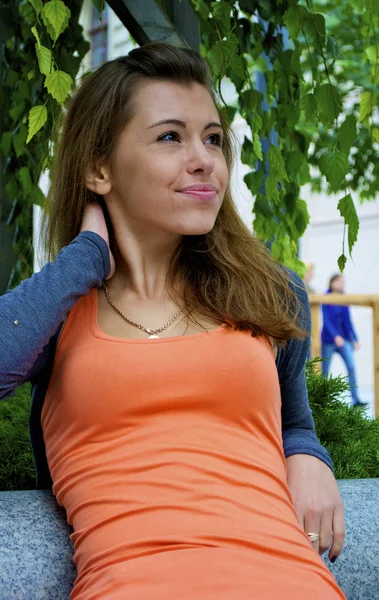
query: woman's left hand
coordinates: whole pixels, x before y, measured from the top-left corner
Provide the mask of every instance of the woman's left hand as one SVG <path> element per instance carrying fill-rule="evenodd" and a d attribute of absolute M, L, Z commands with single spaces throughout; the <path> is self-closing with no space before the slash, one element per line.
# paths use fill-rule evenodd
<path fill-rule="evenodd" d="M 307 534 L 312 532 L 320 534 L 320 541 L 313 543 L 313 547 L 321 554 L 330 548 L 328 556 L 333 563 L 341 551 L 344 543 L 345 531 L 343 505 L 338 486 L 332 471 L 326 464 L 314 456 L 303 454 L 297 454 L 286 458 L 287 468 L 287 481 L 297 515 L 301 526 Z"/>

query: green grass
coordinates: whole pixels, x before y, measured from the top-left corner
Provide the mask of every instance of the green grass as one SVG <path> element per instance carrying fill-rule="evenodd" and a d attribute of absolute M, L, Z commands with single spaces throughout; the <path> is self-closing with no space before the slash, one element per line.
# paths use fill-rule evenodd
<path fill-rule="evenodd" d="M 349 385 L 345 377 L 329 377 L 324 379 L 312 370 L 312 362 L 307 365 L 307 381 L 310 403 L 314 417 L 316 430 L 320 440 L 330 453 L 334 464 L 335 475 L 337 479 L 370 478 L 379 478 L 379 418 L 373 419 L 367 417 L 363 408 L 353 407 L 343 402 L 343 398 L 349 395 Z"/>
<path fill-rule="evenodd" d="M 31 399 L 30 398 L 30 384 L 25 384 L 16 390 L 15 395 L 11 398 L 0 401 L 0 490 L 14 490 L 33 489 L 35 486 L 35 470 L 30 445 L 28 423 Z"/>

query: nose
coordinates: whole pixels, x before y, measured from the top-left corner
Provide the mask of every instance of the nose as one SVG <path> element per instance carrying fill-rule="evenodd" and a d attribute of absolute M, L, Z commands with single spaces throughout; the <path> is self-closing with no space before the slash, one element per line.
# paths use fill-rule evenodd
<path fill-rule="evenodd" d="M 202 140 L 196 140 L 191 143 L 188 149 L 187 158 L 187 168 L 188 172 L 193 173 L 202 173 L 208 175 L 213 172 L 215 165 L 215 159 L 209 150 L 204 144 Z"/>

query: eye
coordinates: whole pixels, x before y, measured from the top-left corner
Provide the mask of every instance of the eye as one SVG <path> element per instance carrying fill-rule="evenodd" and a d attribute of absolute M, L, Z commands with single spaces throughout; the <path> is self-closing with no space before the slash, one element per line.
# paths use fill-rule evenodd
<path fill-rule="evenodd" d="M 214 146 L 222 147 L 223 141 L 223 137 L 221 133 L 216 133 L 209 135 L 206 141 L 207 144 L 216 145 Z"/>
<path fill-rule="evenodd" d="M 180 137 L 178 133 L 174 131 L 169 131 L 171 132 L 167 132 L 160 136 L 159 135 L 158 141 L 169 142 L 180 142 Z"/>

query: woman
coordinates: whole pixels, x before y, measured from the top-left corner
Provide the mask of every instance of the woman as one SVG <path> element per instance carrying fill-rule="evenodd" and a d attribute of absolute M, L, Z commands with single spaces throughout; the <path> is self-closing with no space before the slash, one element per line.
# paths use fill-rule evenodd
<path fill-rule="evenodd" d="M 304 363 L 308 352 L 309 310 L 302 281 L 279 268 L 239 219 L 230 196 L 231 148 L 229 131 L 215 103 L 206 65 L 197 53 L 154 42 L 109 63 L 85 79 L 68 109 L 53 176 L 49 222 L 49 248 L 57 259 L 1 299 L 1 390 L 4 397 L 25 380 L 33 381 L 31 435 L 40 487 L 53 482 L 53 491 L 73 527 L 74 557 L 79 573 L 70 599 L 165 599 L 280 598 L 323 600 L 345 598 L 315 550 L 328 551 L 334 560 L 343 544 L 343 510 L 329 457 L 316 438 L 306 393 Z"/>
<path fill-rule="evenodd" d="M 353 406 L 365 406 L 368 404 L 359 400 L 355 367 L 354 351 L 359 350 L 359 342 L 351 319 L 349 307 L 340 305 L 322 305 L 323 325 L 321 336 L 322 342 L 322 372 L 325 377 L 329 373 L 331 362 L 334 353 L 339 353 L 345 364 L 348 374 Z M 343 275 L 339 274 L 335 274 L 330 279 L 327 294 L 343 294 L 345 291 L 345 279 Z"/>

